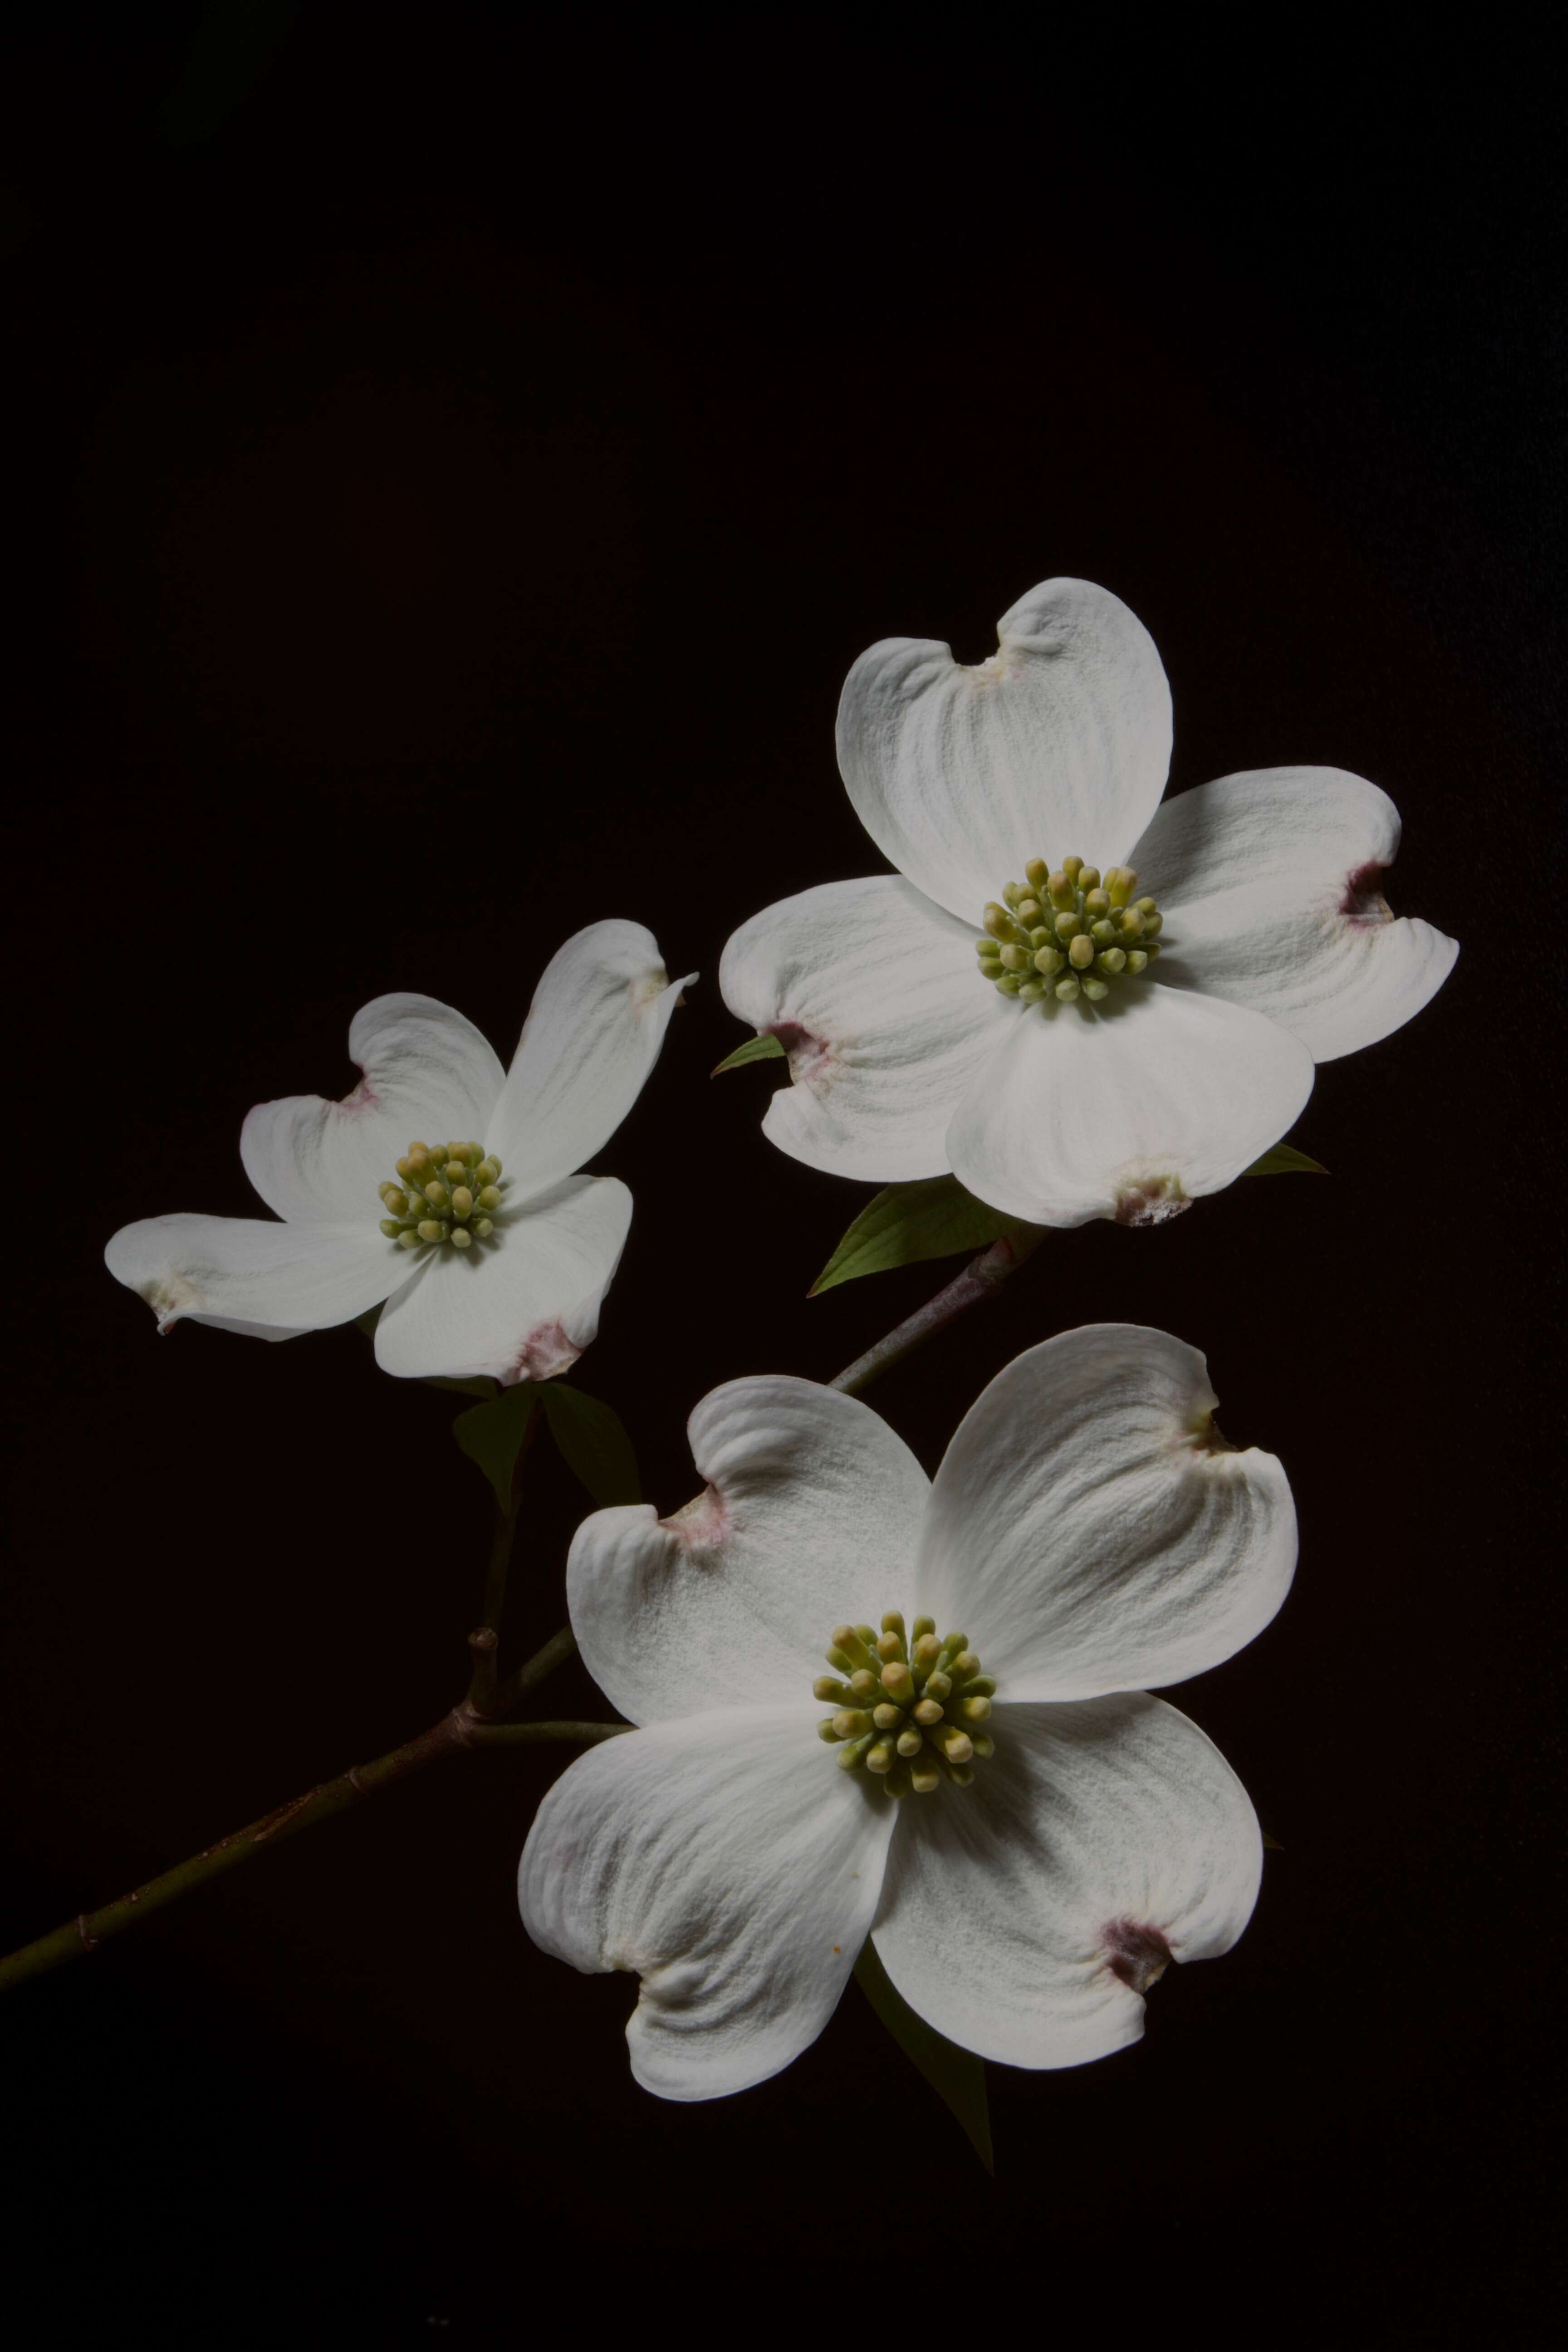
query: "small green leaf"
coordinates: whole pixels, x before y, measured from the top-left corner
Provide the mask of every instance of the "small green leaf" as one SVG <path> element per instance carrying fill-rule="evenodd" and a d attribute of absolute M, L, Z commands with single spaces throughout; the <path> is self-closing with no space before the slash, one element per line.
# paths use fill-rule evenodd
<path fill-rule="evenodd" d="M 1260 1175 L 1289 1172 L 1313 1172 L 1325 1174 L 1329 1172 L 1321 1164 L 1287 1143 L 1277 1144 L 1241 1172 L 1245 1175 Z"/>
<path fill-rule="evenodd" d="M 778 1037 L 770 1032 L 745 1042 L 720 1063 L 710 1075 L 715 1076 L 744 1065 L 763 1059 L 784 1057 L 784 1049 Z"/>
<path fill-rule="evenodd" d="M 877 2015 L 953 2115 L 988 2173 L 995 2174 L 984 2063 L 979 2057 L 950 2042 L 911 2010 L 894 1987 L 868 1937 L 853 1972 Z"/>
<path fill-rule="evenodd" d="M 1281 1852 L 1285 1850 L 1282 1844 L 1266 1831 L 1260 1831 L 1262 1845 L 1266 1850 Z"/>
<path fill-rule="evenodd" d="M 355 1326 L 368 1336 L 374 1336 L 384 1308 L 384 1302 L 378 1304 L 353 1319 Z"/>
<path fill-rule="evenodd" d="M 622 1423 L 611 1407 L 559 1381 L 538 1384 L 552 1434 L 567 1465 L 600 1507 L 634 1503 L 641 1499 L 640 1483 L 634 1448 Z"/>
<path fill-rule="evenodd" d="M 879 1192 L 849 1226 L 809 1295 L 816 1296 L 847 1280 L 910 1263 L 978 1249 L 1011 1233 L 1028 1229 L 1025 1221 L 994 1210 L 967 1192 L 955 1177 L 950 1175 L 892 1185 Z"/>
<path fill-rule="evenodd" d="M 519 1453 L 539 1398 L 532 1384 L 520 1383 L 458 1415 L 452 1431 L 461 1450 L 476 1463 L 489 1481 L 503 1513 L 511 1509 L 513 1477 Z"/>

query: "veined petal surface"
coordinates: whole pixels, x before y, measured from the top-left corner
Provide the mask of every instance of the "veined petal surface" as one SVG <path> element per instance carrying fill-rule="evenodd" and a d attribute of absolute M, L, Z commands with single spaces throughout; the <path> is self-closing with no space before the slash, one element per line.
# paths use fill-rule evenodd
<path fill-rule="evenodd" d="M 575 1176 L 497 1216 L 493 1234 L 463 1255 L 447 1246 L 437 1249 L 384 1313 L 375 1329 L 375 1352 L 382 1369 L 396 1376 L 456 1378 L 489 1375 L 508 1386 L 526 1379 L 547 1379 L 565 1371 L 596 1335 L 600 1304 L 616 1270 L 629 1226 L 633 1196 L 617 1180 Z"/>
<path fill-rule="evenodd" d="M 411 1270 L 405 1255 L 382 1235 L 373 1219 L 351 1224 L 287 1223 L 176 1213 L 135 1223 L 116 1233 L 105 1249 L 105 1262 L 115 1277 L 143 1298 L 158 1316 L 161 1333 L 184 1318 L 275 1340 L 346 1322 L 381 1302 L 409 1279 Z"/>
<path fill-rule="evenodd" d="M 986 2057 L 1025 2068 L 1053 2068 L 1097 2060 L 1142 2036 L 1145 1988 L 1167 1957 L 1180 1962 L 1219 1956 L 1239 1938 L 1256 1902 L 1261 1870 L 1261 1834 L 1246 1791 L 1214 1744 L 1174 1707 L 1140 1693 L 1069 1705 L 997 1706 L 992 1723 L 996 1750 L 967 1789 L 903 1801 L 872 1938 L 890 1978 L 908 2003 L 948 2038 Z"/>
<path fill-rule="evenodd" d="M 680 991 L 697 977 L 669 982 L 653 935 L 641 925 L 620 919 L 594 923 L 567 940 L 551 960 L 539 983 L 486 1141 L 500 1154 L 515 1192 L 542 1191 L 584 1167 L 626 1118 L 655 1063 Z"/>
<path fill-rule="evenodd" d="M 685 2102 L 728 2095 L 776 2074 L 816 2038 L 835 2008 L 875 1911 L 895 1808 L 839 1770 L 816 1737 L 809 1707 L 760 1711 L 737 1707 L 665 1723 L 605 1742 L 576 1760 L 544 1797 L 526 1843 L 520 1871 L 520 1905 L 529 1934 L 542 1948 L 587 1972 L 636 1969 L 642 1988 L 627 2032 L 633 2074 L 648 2091 Z"/>
<path fill-rule="evenodd" d="M 975 970 L 979 910 L 965 926 L 899 875 L 823 885 L 764 908 L 739 929 L 725 947 L 719 981 L 727 1007 L 759 1031 L 777 1033 L 788 1054 L 793 1084 L 773 1093 L 763 1124 L 774 1144 L 807 1164 L 849 1177 L 889 1183 L 947 1172 L 946 1128 L 991 1043 L 1005 1031 L 1005 1006 Z"/>
<path fill-rule="evenodd" d="M 309 1095 L 258 1105 L 247 1116 L 239 1148 L 247 1175 L 266 1204 L 289 1222 L 363 1222 L 373 1234 L 382 1215 L 378 1185 L 395 1177 L 395 1164 L 413 1141 L 484 1140 L 500 1089 L 504 1073 L 488 1040 L 464 1015 L 436 999 L 397 992 L 375 999 L 355 1014 L 349 1038 L 350 1057 L 363 1073 L 360 1084 L 341 1103 Z"/>
<path fill-rule="evenodd" d="M 1217 1664 L 1251 1641 L 1283 1603 L 1297 1559 L 1297 1517 L 1283 1465 L 1267 1452 L 1232 1449 L 1215 1435 L 1211 1418 L 1216 1402 L 1201 1353 L 1157 1328 L 1108 1323 L 1068 1331 L 1026 1352 L 993 1380 L 961 1423 L 936 1476 L 921 1533 L 913 1605 L 964 1630 L 1005 1700 L 1068 1700 L 1182 1681 Z"/>
<path fill-rule="evenodd" d="M 1234 774 L 1180 794 L 1157 811 L 1131 860 L 1165 909 L 1168 947 L 1161 977 L 1260 1011 L 1300 1038 L 1320 1063 L 1356 1050 L 1401 1027 L 1435 994 L 1453 966 L 1458 944 L 1423 920 L 1394 918 L 1381 895 L 1382 874 L 1397 855 L 1399 814 L 1386 794 L 1363 778 L 1334 768 L 1295 767 Z"/>
<path fill-rule="evenodd" d="M 704 1494 L 665 1521 L 648 1505 L 599 1510 L 580 1526 L 569 1554 L 567 1586 L 571 1620 L 586 1667 L 615 1706 L 635 1723 L 697 1713 L 742 1691 L 764 1704 L 795 1704 L 815 1737 L 811 1680 L 826 1672 L 823 1653 L 837 1624 L 871 1622 L 903 1603 L 930 1484 L 916 1459 L 889 1425 L 859 1401 L 801 1379 L 783 1375 L 749 1377 L 722 1385 L 698 1404 L 688 1428 Z"/>
<path fill-rule="evenodd" d="M 1099 1006 L 1005 1007 L 1005 1033 L 954 1115 L 947 1138 L 952 1168 L 969 1191 L 995 1207 L 1037 1223 L 1071 1226 L 1102 1216 L 1140 1223 L 1227 1184 L 1291 1127 L 1310 1093 L 1315 1070 L 1310 1052 L 1300 1039 L 1248 1007 L 1145 981 L 1127 984 Z"/>
<path fill-rule="evenodd" d="M 970 925 L 1037 855 L 1053 862 L 1074 853 L 1103 867 L 1122 860 L 1156 808 L 1168 772 L 1173 736 L 1170 691 L 1153 641 L 1131 610 L 1110 592 L 1083 581 L 1055 578 L 1022 597 L 998 623 L 998 654 L 973 667 L 957 665 L 945 643 L 905 638 L 885 639 L 858 657 L 843 688 L 837 720 L 838 762 L 852 801 L 872 840 L 913 884 Z"/>

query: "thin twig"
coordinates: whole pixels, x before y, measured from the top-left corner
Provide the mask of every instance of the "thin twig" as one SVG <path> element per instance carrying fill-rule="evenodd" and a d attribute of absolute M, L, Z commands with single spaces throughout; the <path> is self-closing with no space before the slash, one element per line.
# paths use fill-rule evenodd
<path fill-rule="evenodd" d="M 994 1297 L 1019 1265 L 1032 1254 L 1044 1237 L 1044 1229 L 1027 1228 L 1002 1237 L 971 1261 L 953 1280 L 827 1384 L 855 1396 L 973 1306 Z"/>
<path fill-rule="evenodd" d="M 475 1664 L 468 1696 L 430 1729 L 366 1765 L 351 1768 L 96 1911 L 84 1913 L 0 1960 L 0 1991 L 79 1957 L 180 1895 L 443 1758 L 470 1749 L 553 1743 L 584 1746 L 619 1736 L 631 1727 L 576 1721 L 508 1723 L 496 1720 L 576 1649 L 570 1627 L 563 1628 L 502 1685 L 497 1681 L 495 1657 L 517 1517 L 515 1479 L 512 1509 L 497 1515 L 480 1623 L 468 1638 Z M 993 1243 L 937 1295 L 835 1378 L 830 1386 L 855 1395 L 971 1307 L 993 1297 L 1044 1235 L 1026 1230 Z"/>
<path fill-rule="evenodd" d="M 83 1955 L 157 1909 L 288 1838 L 392 1786 L 419 1769 L 475 1747 L 546 1743 L 586 1745 L 618 1735 L 626 1726 L 563 1721 L 499 1727 L 479 1722 L 465 1702 L 416 1738 L 318 1786 L 98 1910 L 83 1914 L 0 1960 L 0 1991 Z"/>

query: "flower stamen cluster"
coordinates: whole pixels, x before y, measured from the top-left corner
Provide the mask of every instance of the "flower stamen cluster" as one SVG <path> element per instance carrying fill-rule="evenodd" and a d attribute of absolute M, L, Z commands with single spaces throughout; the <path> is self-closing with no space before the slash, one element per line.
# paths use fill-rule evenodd
<path fill-rule="evenodd" d="M 1163 919 L 1153 896 L 1132 897 L 1139 877 L 1132 868 L 1112 866 L 1104 873 L 1072 855 L 1054 872 L 1037 856 L 1026 863 L 1025 884 L 1007 883 L 999 902 L 987 904 L 983 916 L 986 936 L 976 941 L 981 975 L 1004 993 L 1028 1003 L 1105 999 L 1116 980 L 1140 976 L 1159 955 Z"/>
<path fill-rule="evenodd" d="M 447 1244 L 464 1252 L 493 1233 L 493 1213 L 502 1205 L 501 1161 L 474 1141 L 452 1141 L 433 1148 L 416 1140 L 395 1164 L 399 1181 L 384 1181 L 378 1189 L 386 1215 L 381 1223 L 382 1234 L 405 1250 Z"/>
<path fill-rule="evenodd" d="M 812 1688 L 820 1702 L 837 1702 L 838 1712 L 818 1723 L 818 1737 L 839 1748 L 835 1761 L 847 1771 L 867 1771 L 892 1797 L 933 1792 L 944 1779 L 961 1788 L 973 1782 L 973 1759 L 990 1758 L 995 1745 L 986 1727 L 996 1686 L 960 1632 L 938 1639 L 933 1618 L 916 1616 L 908 1633 L 901 1612 L 884 1614 L 880 1633 L 869 1625 L 839 1625 L 825 1655 L 841 1676 L 819 1676 Z"/>

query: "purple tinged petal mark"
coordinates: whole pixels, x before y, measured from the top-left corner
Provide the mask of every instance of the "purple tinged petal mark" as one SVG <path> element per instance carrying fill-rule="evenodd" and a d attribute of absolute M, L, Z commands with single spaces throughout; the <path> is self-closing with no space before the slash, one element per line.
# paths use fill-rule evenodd
<path fill-rule="evenodd" d="M 1395 918 L 1380 887 L 1387 868 L 1377 861 L 1369 861 L 1349 874 L 1339 911 L 1352 922 L 1365 928 L 1372 928 L 1394 922 Z"/>
<path fill-rule="evenodd" d="M 828 1040 L 811 1033 L 796 1022 L 782 1021 L 768 1024 L 762 1034 L 776 1036 L 789 1062 L 792 1083 L 809 1085 L 826 1078 L 837 1059 Z"/>
<path fill-rule="evenodd" d="M 536 1325 L 524 1340 L 510 1370 L 500 1376 L 503 1388 L 527 1381 L 542 1381 L 558 1377 L 569 1370 L 584 1350 L 572 1341 L 560 1319 L 551 1319 Z"/>
<path fill-rule="evenodd" d="M 1106 1923 L 1099 1932 L 1106 1952 L 1106 1964 L 1120 1981 L 1142 1997 L 1163 1974 L 1174 1958 L 1164 1934 L 1152 1924 L 1123 1918 Z"/>

